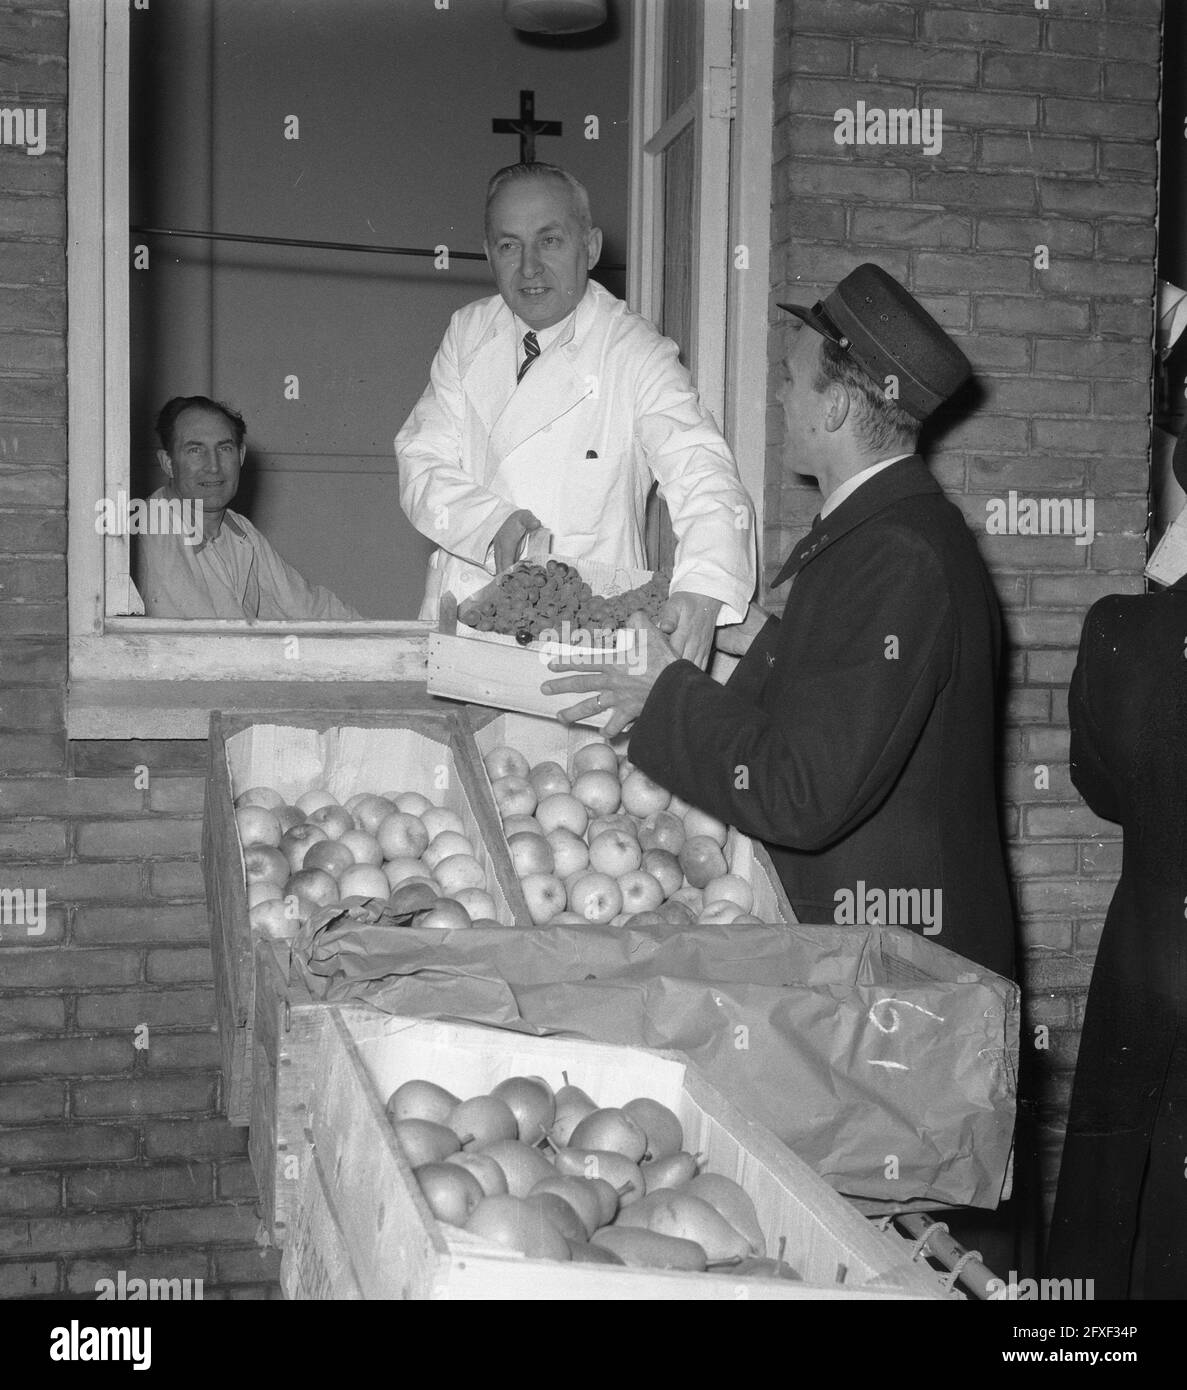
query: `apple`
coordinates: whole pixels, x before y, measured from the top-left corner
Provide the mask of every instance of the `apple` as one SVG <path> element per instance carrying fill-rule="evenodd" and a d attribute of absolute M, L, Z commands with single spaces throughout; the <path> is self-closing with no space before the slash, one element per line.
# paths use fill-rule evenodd
<path fill-rule="evenodd" d="M 721 899 L 705 906 L 695 919 L 697 925 L 713 925 L 730 923 L 736 921 L 738 917 L 743 915 L 737 904 L 725 899 Z"/>
<path fill-rule="evenodd" d="M 479 861 L 470 854 L 457 853 L 440 860 L 434 867 L 434 876 L 441 887 L 443 896 L 450 896 L 465 888 L 486 888 L 486 873 Z"/>
<path fill-rule="evenodd" d="M 492 789 L 497 806 L 502 816 L 507 816 L 520 814 L 529 815 L 535 811 L 537 804 L 537 795 L 527 778 L 509 774 L 492 782 Z"/>
<path fill-rule="evenodd" d="M 456 812 L 442 807 L 431 806 L 421 814 L 422 823 L 429 834 L 431 840 L 441 833 L 449 831 L 459 834 L 465 834 L 465 827 L 460 816 Z"/>
<path fill-rule="evenodd" d="M 571 782 L 565 770 L 557 761 L 546 761 L 536 764 L 530 771 L 528 778 L 540 801 L 551 795 L 568 793 L 571 789 Z"/>
<path fill-rule="evenodd" d="M 734 924 L 740 925 L 745 924 L 749 925 L 754 924 L 760 925 L 764 924 L 764 919 L 754 914 L 746 913 L 734 918 Z"/>
<path fill-rule="evenodd" d="M 341 805 L 326 805 L 316 809 L 307 816 L 308 821 L 324 830 L 330 839 L 337 840 L 345 833 L 355 828 L 353 816 Z"/>
<path fill-rule="evenodd" d="M 509 837 L 508 845 L 516 873 L 521 879 L 530 874 L 542 874 L 551 875 L 555 868 L 554 855 L 549 841 L 542 835 L 519 833 Z"/>
<path fill-rule="evenodd" d="M 549 924 L 553 926 L 564 925 L 587 925 L 586 919 L 574 911 L 567 909 L 552 918 Z"/>
<path fill-rule="evenodd" d="M 680 926 L 692 924 L 696 915 L 688 904 L 671 897 L 658 911 L 666 923 Z"/>
<path fill-rule="evenodd" d="M 353 866 L 355 862 L 350 849 L 338 840 L 329 838 L 312 844 L 308 849 L 301 867 L 311 869 L 319 869 L 329 873 L 336 878 L 340 878 L 344 871 Z"/>
<path fill-rule="evenodd" d="M 618 810 L 621 800 L 621 786 L 615 773 L 604 770 L 593 769 L 582 773 L 574 780 L 572 794 L 595 815 L 606 816 Z"/>
<path fill-rule="evenodd" d="M 633 838 L 638 839 L 638 828 L 634 819 L 626 813 L 619 812 L 606 816 L 600 816 L 591 820 L 586 833 L 586 838 L 589 843 L 599 835 L 607 831 L 620 831 Z"/>
<path fill-rule="evenodd" d="M 677 856 L 666 849 L 646 849 L 643 854 L 641 868 L 655 877 L 660 884 L 665 898 L 669 898 L 680 889 L 684 881 L 684 875 Z"/>
<path fill-rule="evenodd" d="M 719 901 L 728 901 L 737 905 L 742 913 L 749 913 L 753 905 L 753 890 L 751 884 L 738 874 L 727 873 L 711 880 L 703 888 L 703 898 L 706 906 Z"/>
<path fill-rule="evenodd" d="M 579 875 L 569 890 L 567 906 L 589 923 L 598 924 L 608 924 L 622 909 L 622 895 L 616 880 L 607 874 L 591 870 Z"/>
<path fill-rule="evenodd" d="M 522 878 L 521 887 L 534 925 L 541 926 L 553 921 L 566 907 L 566 894 L 564 885 L 556 875 L 548 872 L 533 872 Z"/>
<path fill-rule="evenodd" d="M 719 844 L 708 835 L 695 835 L 687 839 L 678 857 L 688 881 L 694 888 L 702 889 L 712 880 L 727 874 L 728 868 Z"/>
<path fill-rule="evenodd" d="M 635 771 L 635 765 L 624 755 L 619 759 L 618 773 L 621 783 L 625 781 L 631 773 Z"/>
<path fill-rule="evenodd" d="M 509 775 L 524 779 L 529 778 L 530 766 L 526 758 L 516 749 L 503 745 L 493 749 L 485 755 L 483 761 L 492 783 Z"/>
<path fill-rule="evenodd" d="M 291 913 L 287 910 L 285 900 L 276 898 L 260 902 L 250 909 L 249 918 L 250 925 L 272 939 L 291 939 L 300 929 L 301 919 L 295 912 Z"/>
<path fill-rule="evenodd" d="M 691 808 L 690 804 L 674 793 L 667 809 L 674 814 L 679 816 L 682 820 Z"/>
<path fill-rule="evenodd" d="M 279 822 L 273 811 L 260 806 L 248 805 L 235 810 L 235 817 L 240 841 L 244 848 L 256 845 L 275 847 L 281 843 L 282 833 Z"/>
<path fill-rule="evenodd" d="M 279 883 L 273 880 L 260 880 L 247 885 L 247 901 L 249 909 L 262 902 L 277 899 L 283 900 L 283 883 Z"/>
<path fill-rule="evenodd" d="M 446 858 L 459 854 L 473 856 L 475 848 L 467 837 L 455 831 L 443 831 L 432 839 L 422 853 L 421 857 L 430 870 L 434 871 L 439 863 Z"/>
<path fill-rule="evenodd" d="M 545 835 L 545 829 L 534 815 L 511 815 L 502 818 L 502 826 L 505 836 L 509 839 L 512 834 L 523 833 L 529 833 L 539 835 Z"/>
<path fill-rule="evenodd" d="M 628 920 L 628 914 L 625 912 L 620 912 L 614 917 L 610 921 L 609 925 L 617 927 L 625 926 Z"/>
<path fill-rule="evenodd" d="M 261 844 L 254 844 L 245 848 L 243 854 L 246 883 L 250 885 L 257 882 L 271 881 L 282 885 L 292 871 L 285 855 L 277 848 Z"/>
<path fill-rule="evenodd" d="M 433 803 L 424 795 L 414 792 L 405 792 L 397 794 L 388 792 L 383 795 L 394 804 L 399 812 L 420 817 L 426 811 L 433 808 Z"/>
<path fill-rule="evenodd" d="M 388 900 L 389 906 L 394 913 L 401 914 L 421 911 L 431 906 L 439 896 L 437 886 L 429 880 L 406 880 L 392 891 Z"/>
<path fill-rule="evenodd" d="M 429 843 L 430 835 L 418 815 L 397 811 L 383 819 L 375 833 L 375 837 L 386 859 L 407 856 L 415 859 L 421 856 Z"/>
<path fill-rule="evenodd" d="M 608 742 L 596 739 L 578 749 L 574 754 L 572 760 L 573 774 L 580 775 L 590 771 L 605 771 L 613 773 L 617 779 L 619 762 L 618 755 Z"/>
<path fill-rule="evenodd" d="M 271 787 L 257 786 L 246 790 L 235 798 L 234 805 L 236 809 L 244 807 L 258 807 L 273 811 L 277 810 L 285 804 L 283 796 Z"/>
<path fill-rule="evenodd" d="M 653 875 L 643 869 L 636 869 L 619 876 L 619 885 L 623 900 L 623 909 L 629 916 L 653 911 L 661 905 L 665 896 L 663 887 Z"/>
<path fill-rule="evenodd" d="M 361 792 L 353 795 L 346 800 L 344 807 L 353 817 L 361 804 L 370 797 L 371 793 Z"/>
<path fill-rule="evenodd" d="M 383 821 L 396 811 L 394 804 L 385 798 L 377 795 L 370 795 L 357 805 L 353 813 L 358 829 L 374 837 Z"/>
<path fill-rule="evenodd" d="M 683 821 L 677 816 L 666 810 L 662 810 L 646 817 L 639 829 L 639 840 L 644 850 L 662 849 L 678 855 L 687 837 Z"/>
<path fill-rule="evenodd" d="M 557 828 L 565 828 L 577 835 L 583 835 L 590 819 L 587 806 L 575 796 L 566 792 L 557 792 L 544 797 L 536 808 L 536 817 L 545 834 Z"/>
<path fill-rule="evenodd" d="M 629 927 L 648 927 L 668 925 L 668 921 L 659 910 L 648 910 L 637 913 L 626 920 L 625 925 Z"/>
<path fill-rule="evenodd" d="M 683 817 L 686 838 L 705 836 L 712 839 L 720 847 L 724 847 L 728 834 L 728 827 L 720 820 L 694 807 L 688 810 Z"/>
<path fill-rule="evenodd" d="M 304 822 L 304 815 L 294 807 L 287 805 L 276 808 L 274 813 L 280 825 L 282 833 L 286 833 L 297 825 Z"/>
<path fill-rule="evenodd" d="M 581 837 L 562 827 L 550 832 L 546 838 L 552 850 L 554 863 L 554 872 L 563 878 L 585 869 L 589 862 L 589 852 L 587 844 Z"/>
<path fill-rule="evenodd" d="M 617 878 L 640 867 L 642 854 L 638 842 L 621 831 L 605 831 L 590 842 L 589 859 L 591 870 Z"/>
<path fill-rule="evenodd" d="M 495 929 L 499 929 L 503 926 L 499 921 L 493 918 L 482 918 L 473 920 L 471 924 L 473 928 L 485 930 Z"/>
<path fill-rule="evenodd" d="M 391 890 L 388 880 L 381 869 L 372 865 L 355 864 L 349 867 L 342 873 L 338 887 L 340 898 L 355 897 L 387 899 Z"/>
<path fill-rule="evenodd" d="M 473 923 L 483 920 L 496 920 L 497 908 L 492 895 L 483 888 L 472 887 L 459 890 L 449 895 L 465 908 Z"/>
<path fill-rule="evenodd" d="M 389 860 L 382 865 L 383 870 L 391 888 L 394 889 L 408 879 L 419 877 L 431 879 L 431 868 L 421 859 L 404 856 L 400 856 Z"/>
<path fill-rule="evenodd" d="M 339 805 L 338 798 L 325 789 L 307 790 L 293 802 L 294 808 L 300 811 L 308 818 L 317 810 L 323 807 Z"/>
<path fill-rule="evenodd" d="M 439 897 L 425 910 L 417 914 L 411 925 L 417 928 L 430 928 L 448 930 L 470 928 L 473 924 L 464 906 L 455 900 L 447 897 Z"/>
<path fill-rule="evenodd" d="M 703 894 L 698 888 L 691 886 L 685 886 L 675 892 L 668 901 L 672 903 L 680 903 L 689 909 L 694 917 L 703 909 Z"/>
<path fill-rule="evenodd" d="M 320 869 L 303 869 L 296 872 L 289 878 L 284 886 L 284 897 L 295 896 L 321 907 L 339 902 L 339 885 L 331 875 Z"/>
<path fill-rule="evenodd" d="M 621 798 L 624 809 L 634 816 L 648 817 L 664 810 L 670 802 L 671 794 L 640 770 L 636 769 L 629 774 L 621 785 Z"/>
<path fill-rule="evenodd" d="M 293 872 L 300 870 L 303 866 L 305 854 L 312 844 L 328 839 L 326 833 L 319 827 L 312 825 L 306 821 L 296 826 L 284 835 L 280 842 L 279 847 L 286 857 Z"/>
<path fill-rule="evenodd" d="M 378 865 L 382 864 L 384 856 L 374 836 L 361 830 L 351 830 L 340 837 L 338 843 L 350 850 L 356 863 Z"/>

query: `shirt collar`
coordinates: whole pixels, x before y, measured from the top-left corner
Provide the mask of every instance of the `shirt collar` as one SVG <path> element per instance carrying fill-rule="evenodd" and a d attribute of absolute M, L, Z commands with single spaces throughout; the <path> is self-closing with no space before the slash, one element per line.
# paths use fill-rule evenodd
<path fill-rule="evenodd" d="M 544 351 L 566 331 L 575 309 L 562 320 L 546 329 L 533 329 L 517 315 L 513 315 L 517 336 L 517 351 L 522 342 L 525 334 L 530 330 L 535 333 L 540 350 Z"/>
<path fill-rule="evenodd" d="M 912 457 L 912 453 L 904 453 L 888 459 L 877 462 L 849 478 L 830 493 L 821 508 L 820 515 L 821 519 L 827 516 L 866 482 L 891 465 L 903 459 Z"/>

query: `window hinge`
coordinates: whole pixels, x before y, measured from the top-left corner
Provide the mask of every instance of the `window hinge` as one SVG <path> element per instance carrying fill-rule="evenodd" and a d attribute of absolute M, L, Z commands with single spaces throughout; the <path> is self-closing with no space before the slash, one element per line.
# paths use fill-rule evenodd
<path fill-rule="evenodd" d="M 720 67 L 710 66 L 709 71 L 709 116 L 720 119 L 733 119 L 736 113 L 736 67 L 732 64 L 728 67 Z"/>

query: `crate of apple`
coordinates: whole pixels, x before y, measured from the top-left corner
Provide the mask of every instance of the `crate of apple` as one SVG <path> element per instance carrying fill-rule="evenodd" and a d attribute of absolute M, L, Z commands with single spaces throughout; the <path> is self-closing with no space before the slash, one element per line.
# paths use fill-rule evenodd
<path fill-rule="evenodd" d="M 514 866 L 535 925 L 596 924 L 635 926 L 741 923 L 760 924 L 762 919 L 753 915 L 754 891 L 747 879 L 729 872 L 726 856 L 729 828 L 720 820 L 675 798 L 601 739 L 575 749 L 567 769 L 557 761 L 530 762 L 521 751 L 503 744 L 483 756 Z"/>
<path fill-rule="evenodd" d="M 737 1276 L 799 1279 L 784 1259 L 770 1260 L 753 1201 L 739 1183 L 701 1170 L 700 1157 L 685 1150 L 683 1129 L 676 1113 L 653 1099 L 639 1096 L 620 1107 L 602 1108 L 564 1075 L 565 1085 L 555 1092 L 542 1077 L 514 1076 L 499 1083 L 489 1093 L 463 1100 L 431 1081 L 416 1078 L 400 1085 L 387 1100 L 386 1115 L 429 1209 L 439 1221 L 479 1239 L 532 1258 L 702 1272 L 718 1270 Z"/>
<path fill-rule="evenodd" d="M 307 790 L 290 806 L 275 789 L 254 786 L 235 798 L 235 817 L 242 849 L 250 920 L 254 929 L 274 938 L 290 938 L 319 910 L 350 900 L 384 900 L 396 914 L 414 913 L 410 926 L 443 929 L 497 926 L 497 906 L 482 863 L 459 815 L 416 792 L 360 793 L 341 803 L 327 790 Z"/>

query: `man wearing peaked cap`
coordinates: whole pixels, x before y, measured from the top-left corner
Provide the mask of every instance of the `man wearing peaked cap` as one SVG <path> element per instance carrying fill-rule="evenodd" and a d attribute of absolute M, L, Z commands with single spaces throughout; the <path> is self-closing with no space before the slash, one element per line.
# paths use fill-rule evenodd
<path fill-rule="evenodd" d="M 880 267 L 863 264 L 813 308 L 785 303 L 794 327 L 779 398 L 785 412 L 787 468 L 816 478 L 823 496 L 820 518 L 786 561 L 774 584 L 793 583 L 781 620 L 752 607 L 743 623 L 718 629 L 718 646 L 743 658 L 725 687 L 674 655 L 654 628 L 648 634 L 646 671 L 637 675 L 618 667 L 543 687 L 596 691 L 598 708 L 613 708 L 608 737 L 633 723 L 628 757 L 675 794 L 767 844 L 798 918 L 805 923 L 844 923 L 844 897 L 880 889 L 906 904 L 938 891 L 943 915 L 932 921 L 897 921 L 1000 975 L 1013 974 L 1013 920 L 999 827 L 995 781 L 996 700 L 1001 620 L 989 577 L 962 514 L 944 495 L 915 450 L 919 427 L 972 373 L 965 356 L 910 294 Z M 591 698 L 568 713 L 580 719 L 596 707 Z"/>

